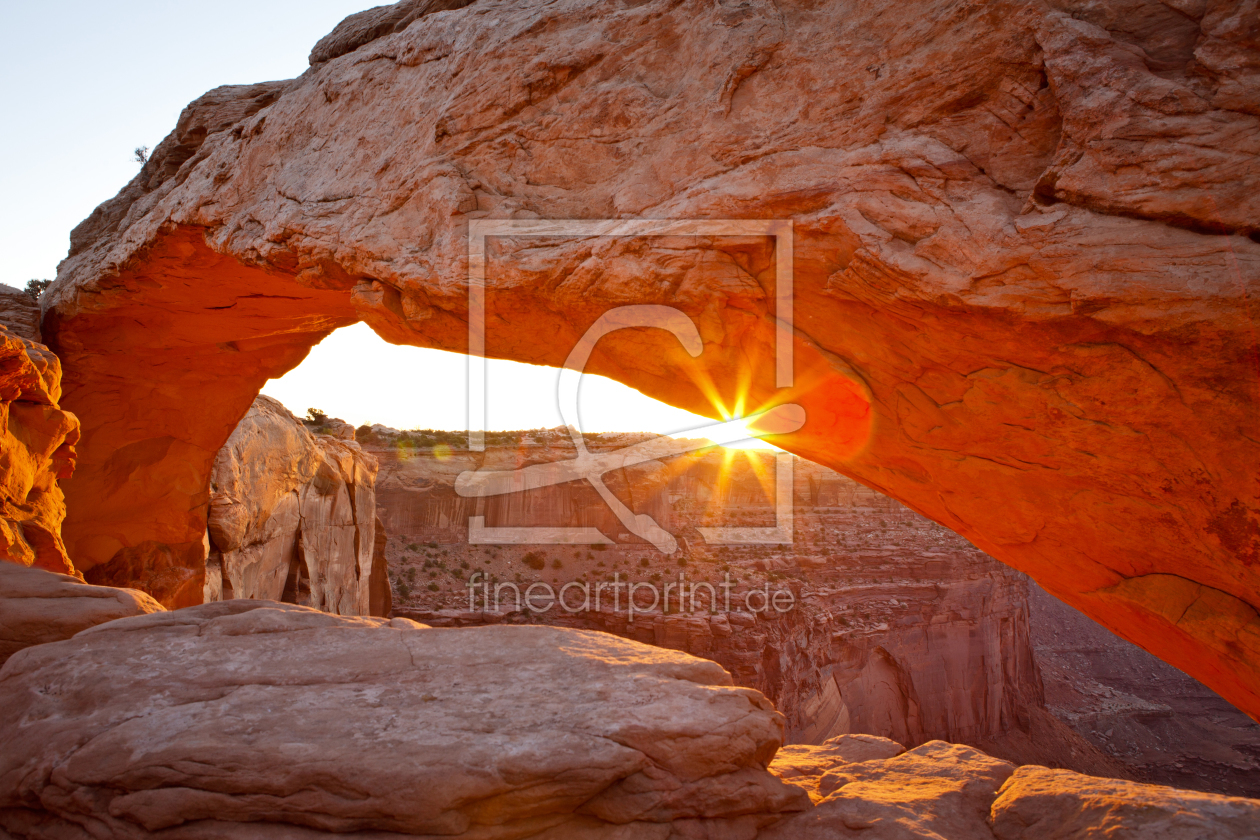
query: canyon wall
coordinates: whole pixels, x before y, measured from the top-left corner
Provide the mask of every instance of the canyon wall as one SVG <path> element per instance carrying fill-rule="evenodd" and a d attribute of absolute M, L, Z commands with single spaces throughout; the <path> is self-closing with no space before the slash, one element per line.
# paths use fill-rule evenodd
<path fill-rule="evenodd" d="M 260 395 L 216 458 L 212 474 L 207 538 L 209 546 L 203 597 L 207 602 L 237 598 L 272 600 L 305 605 L 340 615 L 388 615 L 390 596 L 384 554 L 379 550 L 375 492 L 376 460 L 352 441 L 312 433 L 277 401 Z"/>
<path fill-rule="evenodd" d="M 603 338 L 588 367 L 702 415 L 788 402 L 804 407 L 806 424 L 780 444 L 889 494 L 1042 583 L 1050 592 L 1198 678 L 1253 715 L 1260 714 L 1260 433 L 1260 382 L 1253 303 L 1260 291 L 1260 103 L 1253 1 L 1040 0 L 707 4 L 512 1 L 397 6 L 347 25 L 296 80 L 220 88 L 192 103 L 134 181 L 80 224 L 45 303 L 44 332 L 67 366 L 66 404 L 89 422 L 65 533 L 77 564 L 133 566 L 135 582 L 159 559 L 200 574 L 211 462 L 265 380 L 294 367 L 323 335 L 361 319 L 392 342 L 468 351 L 470 330 L 492 356 L 560 366 L 587 329 L 613 307 L 651 304 L 685 314 L 694 326 L 696 357 L 667 329 L 626 329 Z M 791 296 L 787 294 L 788 235 L 715 235 L 715 228 L 658 229 L 682 236 L 584 236 L 530 223 L 551 219 L 791 221 Z M 470 289 L 484 289 L 485 333 L 470 314 Z M 480 251 L 468 232 L 490 233 Z"/>
<path fill-rule="evenodd" d="M 1260 797 L 1260 726 L 1205 686 L 1139 648 L 1128 643 L 1034 586 L 1029 600 L 1033 647 L 1044 679 L 1047 708 L 1097 748 L 1122 763 L 1141 781 L 1239 796 Z"/>
<path fill-rule="evenodd" d="M 764 526 L 774 522 L 775 457 L 771 452 L 713 450 L 688 453 L 686 440 L 668 444 L 681 454 L 606 475 L 610 488 L 637 513 L 648 513 L 683 544 L 677 556 L 666 556 L 622 526 L 590 485 L 574 482 L 486 498 L 462 498 L 453 486 L 461 470 L 510 468 L 552 462 L 574 455 L 565 433 L 553 430 L 517 433 L 517 441 L 478 453 L 457 446 L 415 447 L 413 435 L 378 429 L 367 444 L 381 464 L 378 498 L 381 519 L 389 524 L 391 569 L 401 593 L 395 612 L 437 626 L 465 626 L 523 620 L 606 632 L 712 659 L 730 671 L 737 683 L 764 692 L 786 716 L 788 743 L 816 743 L 844 733 L 869 733 L 913 747 L 935 738 L 980 745 L 1005 758 L 1031 762 L 1029 744 L 1010 744 L 1015 734 L 1038 730 L 1063 742 L 1039 758 L 1092 772 L 1124 776 L 1125 770 L 1048 716 L 1030 640 L 1027 579 L 894 501 L 828 469 L 794 457 L 792 544 L 710 546 L 697 528 L 719 525 Z M 487 605 L 479 588 L 472 602 L 465 584 L 474 572 L 526 588 L 530 582 L 635 580 L 718 585 L 725 575 L 735 581 L 728 601 L 709 611 L 708 590 L 701 591 L 699 612 L 659 606 L 629 615 L 623 598 L 615 608 L 609 593 L 597 607 L 570 615 L 560 608 L 529 616 L 511 596 Z M 597 547 L 469 545 L 469 516 L 483 516 L 486 527 L 598 527 L 617 542 Z M 792 610 L 754 612 L 760 601 L 747 594 L 767 584 L 793 592 Z M 596 455 L 650 439 L 649 435 L 607 434 L 587 441 Z"/>

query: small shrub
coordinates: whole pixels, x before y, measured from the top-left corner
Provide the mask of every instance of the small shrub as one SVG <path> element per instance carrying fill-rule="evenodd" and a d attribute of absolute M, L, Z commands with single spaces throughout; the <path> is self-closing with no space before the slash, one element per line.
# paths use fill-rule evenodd
<path fill-rule="evenodd" d="M 36 300 L 39 300 L 43 292 L 51 285 L 52 281 L 47 279 L 33 279 L 28 281 L 24 291 L 27 295 Z"/>
<path fill-rule="evenodd" d="M 650 561 L 648 557 L 644 557 L 640 559 L 640 566 L 646 568 L 651 565 Z"/>
<path fill-rule="evenodd" d="M 427 588 L 431 591 L 435 592 L 439 591 L 439 585 L 435 582 L 431 582 Z"/>
<path fill-rule="evenodd" d="M 686 557 L 679 557 L 676 564 L 680 567 L 686 567 L 688 562 Z"/>
<path fill-rule="evenodd" d="M 559 569 L 563 568 L 563 564 L 560 558 L 554 558 L 551 566 L 555 569 Z"/>
<path fill-rule="evenodd" d="M 410 598 L 410 588 L 406 581 L 398 581 L 397 586 L 397 590 L 400 598 L 403 600 Z"/>
<path fill-rule="evenodd" d="M 522 559 L 527 566 L 535 570 L 541 570 L 545 568 L 545 557 L 539 553 L 533 552 L 528 552 Z"/>

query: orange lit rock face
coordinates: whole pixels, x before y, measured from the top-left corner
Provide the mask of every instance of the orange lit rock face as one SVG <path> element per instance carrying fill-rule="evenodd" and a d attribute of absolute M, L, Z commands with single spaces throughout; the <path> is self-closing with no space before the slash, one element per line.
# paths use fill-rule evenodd
<path fill-rule="evenodd" d="M 665 303 L 696 322 L 705 348 L 696 360 L 659 329 L 618 332 L 602 341 L 590 367 L 695 412 L 794 400 L 808 411 L 806 427 L 780 443 L 896 497 L 1042 582 L 1048 590 L 1197 677 L 1252 714 L 1260 714 L 1260 488 L 1256 480 L 1260 367 L 1254 309 L 1260 278 L 1260 99 L 1250 5 L 1213 0 L 1176 11 L 1156 1 L 876 4 L 610 5 L 574 0 L 551 4 L 478 4 L 428 15 L 338 57 L 326 50 L 299 80 L 214 91 L 193 105 L 136 180 L 78 229 L 46 307 L 45 330 L 67 366 L 66 405 L 87 418 L 80 474 L 68 484 L 67 540 L 76 562 L 153 591 L 164 575 L 200 585 L 209 464 L 264 380 L 290 368 L 328 331 L 361 318 L 392 342 L 466 350 L 466 232 L 469 219 L 791 218 L 795 225 L 796 389 L 774 391 L 773 258 L 768 239 L 491 240 L 488 252 L 488 350 L 492 355 L 559 365 L 584 329 L 614 304 Z M 400 372 L 399 387 L 424 388 L 423 371 Z"/>
<path fill-rule="evenodd" d="M 74 470 L 76 441 L 80 438 L 78 418 L 57 406 L 61 395 L 61 369 L 58 359 L 42 345 L 20 337 L 0 325 L 0 560 L 68 574 L 77 574 L 61 538 L 61 526 L 67 511 L 57 480 L 67 478 Z"/>
<path fill-rule="evenodd" d="M 208 527 L 209 551 L 205 600 L 241 598 L 286 601 L 341 615 L 386 615 L 390 612 L 388 579 L 383 548 L 377 552 L 379 522 L 375 502 L 376 459 L 353 442 L 313 435 L 277 401 L 260 394 L 215 460 L 211 478 L 211 495 Z"/>

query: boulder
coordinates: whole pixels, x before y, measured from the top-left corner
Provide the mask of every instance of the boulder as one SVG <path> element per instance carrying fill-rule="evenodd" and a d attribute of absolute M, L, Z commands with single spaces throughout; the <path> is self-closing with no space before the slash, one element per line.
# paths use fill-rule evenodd
<path fill-rule="evenodd" d="M 236 600 L 120 620 L 82 632 L 71 640 L 26 649 L 8 660 L 0 686 L 0 828 L 18 837 L 198 838 L 232 836 L 303 838 L 326 832 L 478 838 L 597 838 L 752 837 L 758 826 L 809 806 L 808 795 L 765 770 L 782 739 L 782 718 L 759 692 L 731 686 L 728 674 L 714 663 L 600 634 L 540 627 L 429 628 L 407 620 L 339 617 L 296 605 Z"/>
<path fill-rule="evenodd" d="M 934 741 L 900 754 L 896 743 L 867 736 L 845 736 L 820 747 L 784 747 L 769 768 L 794 784 L 807 785 L 818 807 L 783 819 L 758 835 L 758 840 L 945 840 L 1134 840 L 1251 840 L 1260 826 L 1260 800 L 1208 794 L 1029 765 L 1017 768 L 972 748 Z"/>
<path fill-rule="evenodd" d="M 759 840 L 840 840 L 845 837 L 867 840 L 938 840 L 992 840 L 988 824 L 990 806 L 999 789 L 1016 767 L 969 747 L 933 741 L 891 758 L 838 764 L 819 778 L 817 792 L 823 797 L 815 809 L 786 819 L 759 835 Z"/>
<path fill-rule="evenodd" d="M 992 806 L 992 827 L 996 840 L 1084 840 L 1101 837 L 1113 840 L 1249 840 L 1260 835 L 1260 800 L 1232 797 L 1114 779 L 1090 777 L 1069 771 L 1033 766 L 1020 767 L 1006 782 Z"/>
<path fill-rule="evenodd" d="M 388 581 L 380 523 L 375 510 L 376 459 L 353 441 L 313 434 L 275 399 L 259 395 L 216 458 L 212 472 L 208 533 L 209 555 L 204 600 L 209 601 L 237 598 L 273 600 L 298 603 L 341 615 L 388 615 Z"/>
<path fill-rule="evenodd" d="M 201 561 L 207 481 L 214 456 L 266 380 L 294 367 L 331 330 L 362 320 L 391 342 L 469 351 L 469 267 L 485 266 L 487 354 L 558 367 L 595 321 L 616 305 L 667 306 L 691 319 L 703 350 L 694 358 L 667 329 L 624 329 L 603 337 L 588 369 L 712 418 L 733 407 L 793 403 L 805 409 L 805 426 L 774 441 L 897 498 L 1041 582 L 1047 590 L 1260 716 L 1260 449 L 1254 305 L 1260 291 L 1260 106 L 1252 0 L 1030 0 L 819 3 L 530 2 L 406 3 L 351 18 L 294 81 L 219 88 L 192 104 L 134 181 L 74 231 L 71 252 L 46 296 L 45 332 L 68 367 L 67 405 L 90 423 L 65 533 L 83 568 L 164 552 L 196 573 Z M 790 220 L 793 324 L 780 332 L 788 244 L 762 235 L 602 236 L 488 235 L 484 259 L 470 249 L 469 225 L 575 219 Z M 775 350 L 792 349 L 791 385 Z"/>
<path fill-rule="evenodd" d="M 784 745 L 769 766 L 770 771 L 784 780 L 807 789 L 816 800 L 824 798 L 817 788 L 825 773 L 847 764 L 891 758 L 905 752 L 904 747 L 891 739 L 865 734 L 845 734 L 830 739 L 819 745 Z"/>
<path fill-rule="evenodd" d="M 82 630 L 117 619 L 163 611 L 162 607 L 147 594 L 134 590 L 88 585 L 76 577 L 23 566 L 9 562 L 0 562 L 0 667 L 17 651 L 31 646 L 68 639 Z"/>

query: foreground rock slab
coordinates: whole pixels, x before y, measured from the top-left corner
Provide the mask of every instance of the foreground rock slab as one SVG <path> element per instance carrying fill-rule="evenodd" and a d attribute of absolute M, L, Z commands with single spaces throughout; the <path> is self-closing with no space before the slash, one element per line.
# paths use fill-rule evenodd
<path fill-rule="evenodd" d="M 819 746 L 785 746 L 769 767 L 773 773 L 808 788 L 818 808 L 786 818 L 758 835 L 760 840 L 1037 840 L 1248 840 L 1260 836 L 1260 801 L 1096 777 L 1033 765 L 1016 768 L 970 747 L 935 741 L 905 752 L 893 741 L 866 735 L 844 735 Z"/>
<path fill-rule="evenodd" d="M 337 617 L 295 605 L 237 600 L 118 621 L 80 633 L 72 640 L 30 648 L 12 657 L 0 675 L 0 826 L 17 837 L 299 837 L 311 832 L 375 832 L 484 838 L 585 837 L 754 836 L 759 825 L 809 805 L 807 794 L 765 770 L 780 744 L 783 720 L 759 692 L 730 686 L 729 675 L 713 663 L 596 633 L 535 627 L 436 629 L 405 620 Z"/>
<path fill-rule="evenodd" d="M 992 807 L 993 833 L 1000 840 L 1079 840 L 1098 837 L 1110 840 L 1252 840 L 1260 835 L 1260 800 L 1216 795 L 1120 780 L 1089 777 L 1067 771 L 1030 766 L 1019 768 L 1006 783 Z"/>
<path fill-rule="evenodd" d="M 68 639 L 85 629 L 117 619 L 160 612 L 164 609 L 146 593 L 135 590 L 87 585 L 76 577 L 23 566 L 8 562 L 0 562 L 0 666 L 19 650 L 35 645 Z"/>

